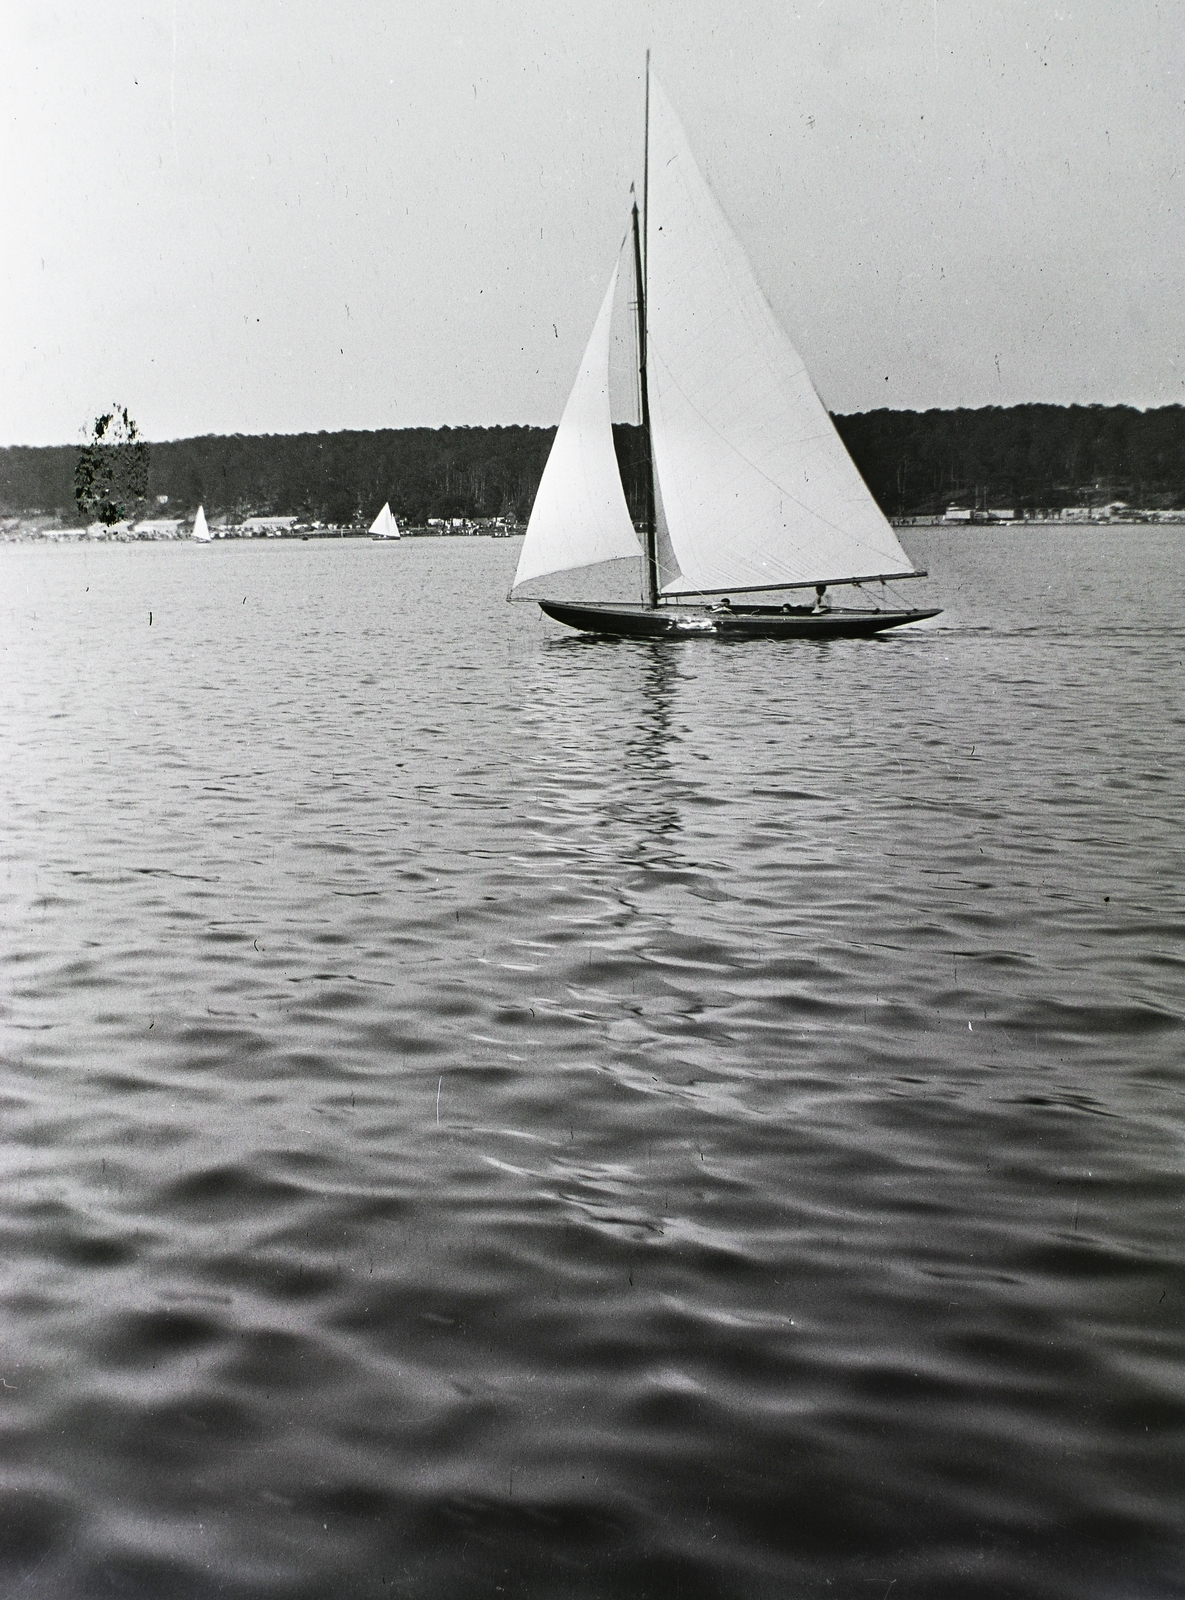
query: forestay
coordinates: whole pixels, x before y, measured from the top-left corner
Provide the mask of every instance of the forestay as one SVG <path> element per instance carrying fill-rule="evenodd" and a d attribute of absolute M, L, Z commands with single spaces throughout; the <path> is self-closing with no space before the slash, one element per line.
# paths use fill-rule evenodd
<path fill-rule="evenodd" d="M 845 578 L 910 573 L 913 566 L 848 456 L 798 354 L 775 319 L 734 234 L 696 166 L 680 123 L 657 82 L 651 76 L 647 248 L 647 349 L 653 456 L 669 537 L 682 574 L 662 582 L 665 593 L 712 592 Z"/>
<path fill-rule="evenodd" d="M 609 363 L 612 312 L 619 265 L 615 268 L 573 388 L 562 417 L 536 495 L 514 581 L 514 588 L 536 577 L 639 554 L 639 546 L 628 511 L 613 443 L 609 396 Z"/>

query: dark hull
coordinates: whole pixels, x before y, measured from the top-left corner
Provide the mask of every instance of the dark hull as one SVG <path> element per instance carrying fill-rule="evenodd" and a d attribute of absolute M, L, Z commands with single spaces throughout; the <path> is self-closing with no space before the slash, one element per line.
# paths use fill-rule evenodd
<path fill-rule="evenodd" d="M 726 611 L 687 605 L 648 608 L 640 604 L 576 603 L 540 600 L 541 609 L 557 621 L 586 632 L 621 637 L 652 638 L 707 638 L 822 639 L 868 637 L 899 626 L 940 615 L 939 609 L 881 610 L 786 611 L 772 606 L 738 606 Z"/>

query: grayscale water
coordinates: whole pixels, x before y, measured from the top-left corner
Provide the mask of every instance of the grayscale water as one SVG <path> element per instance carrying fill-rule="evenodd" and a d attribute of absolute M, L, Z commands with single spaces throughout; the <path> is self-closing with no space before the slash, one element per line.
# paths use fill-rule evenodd
<path fill-rule="evenodd" d="M 1185 1593 L 1185 831 L 1184 530 L 907 530 L 932 578 L 913 597 L 947 608 L 936 625 L 864 643 L 589 642 L 503 601 L 518 542 L 429 540 L 0 548 L 0 1593 L 48 1597 L 573 1597 L 1149 1600 Z"/>

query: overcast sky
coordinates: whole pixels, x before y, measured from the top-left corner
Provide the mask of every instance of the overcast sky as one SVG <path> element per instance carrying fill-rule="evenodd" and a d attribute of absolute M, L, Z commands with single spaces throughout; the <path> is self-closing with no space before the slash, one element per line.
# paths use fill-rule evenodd
<path fill-rule="evenodd" d="M 155 0 L 8 0 L 0 9 L 0 444 L 71 442 L 111 399 L 125 403 L 147 436 L 557 421 L 628 220 L 630 182 L 642 174 L 643 59 L 647 46 L 700 162 L 826 402 L 835 410 L 1049 402 L 1185 402 L 1185 4 L 1132 0 L 978 3 L 973 0 L 395 0 Z"/>

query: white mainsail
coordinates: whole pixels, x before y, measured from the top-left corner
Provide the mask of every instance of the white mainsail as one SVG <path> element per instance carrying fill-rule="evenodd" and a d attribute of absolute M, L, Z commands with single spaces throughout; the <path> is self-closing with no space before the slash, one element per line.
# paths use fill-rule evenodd
<path fill-rule="evenodd" d="M 204 507 L 200 504 L 193 523 L 192 538 L 199 542 L 210 542 L 214 537 L 208 526 L 204 513 Z"/>
<path fill-rule="evenodd" d="M 390 509 L 389 503 L 385 502 L 380 512 L 376 517 L 370 528 L 370 532 L 377 537 L 398 539 L 400 534 L 397 522 Z"/>
<path fill-rule="evenodd" d="M 613 274 L 542 474 L 512 587 L 547 574 L 580 568 L 615 559 L 639 556 L 639 546 L 627 507 L 613 442 L 609 396 L 609 371 L 611 320 L 619 263 Z"/>
<path fill-rule="evenodd" d="M 694 162 L 682 127 L 653 74 L 650 79 L 649 188 L 647 235 L 647 361 L 653 457 L 668 535 L 682 575 L 661 584 L 667 594 L 710 592 L 912 572 L 912 564 L 851 461 L 797 353 L 774 317 L 738 241 Z"/>
<path fill-rule="evenodd" d="M 655 553 L 659 591 L 675 588 L 677 580 L 682 576 L 678 560 L 672 545 L 663 501 L 661 484 L 655 473 L 653 479 L 655 502 Z"/>

